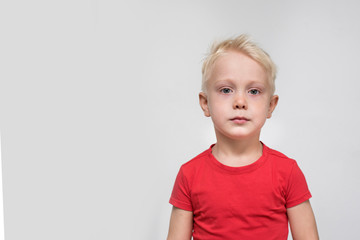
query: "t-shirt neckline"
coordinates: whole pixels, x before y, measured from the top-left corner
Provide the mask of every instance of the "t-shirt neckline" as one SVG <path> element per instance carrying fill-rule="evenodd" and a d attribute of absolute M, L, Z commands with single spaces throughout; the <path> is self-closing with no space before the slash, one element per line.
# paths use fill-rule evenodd
<path fill-rule="evenodd" d="M 263 147 L 262 153 L 261 157 L 254 162 L 248 165 L 239 167 L 233 167 L 225 165 L 218 161 L 212 153 L 212 147 L 216 144 L 212 144 L 208 150 L 208 154 L 210 161 L 208 162 L 212 163 L 210 164 L 219 170 L 225 173 L 232 174 L 237 174 L 248 173 L 254 171 L 260 167 L 266 162 L 268 154 L 269 149 L 266 145 L 261 142 Z"/>

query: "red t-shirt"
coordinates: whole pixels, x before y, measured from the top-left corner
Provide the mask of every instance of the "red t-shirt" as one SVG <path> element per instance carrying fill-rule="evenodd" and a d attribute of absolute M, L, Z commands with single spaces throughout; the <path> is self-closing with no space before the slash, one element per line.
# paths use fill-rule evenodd
<path fill-rule="evenodd" d="M 249 165 L 241 167 L 231 167 L 221 164 L 212 154 L 211 147 L 190 161 L 182 165 L 176 179 L 170 202 L 174 206 L 194 213 L 193 240 L 229 240 L 233 239 L 256 240 L 264 239 L 269 240 L 275 240 L 287 239 L 288 233 L 288 221 L 286 209 L 297 205 L 307 200 L 311 197 L 305 178 L 296 162 L 282 154 L 263 145 L 263 154 L 257 161 Z"/>

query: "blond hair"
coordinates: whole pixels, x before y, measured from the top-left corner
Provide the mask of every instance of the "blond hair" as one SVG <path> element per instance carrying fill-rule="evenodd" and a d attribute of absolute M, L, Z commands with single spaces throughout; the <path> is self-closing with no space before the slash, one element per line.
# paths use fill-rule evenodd
<path fill-rule="evenodd" d="M 218 43 L 215 42 L 212 46 L 209 52 L 204 60 L 202 68 L 202 91 L 205 92 L 206 90 L 206 81 L 208 80 L 211 69 L 218 57 L 223 55 L 226 51 L 233 50 L 238 51 L 246 55 L 254 60 L 260 64 L 264 69 L 268 76 L 268 80 L 270 84 L 272 95 L 275 91 L 275 80 L 277 71 L 276 66 L 270 57 L 263 49 L 258 46 L 252 41 L 248 35 L 242 34 L 235 38 L 228 39 Z"/>

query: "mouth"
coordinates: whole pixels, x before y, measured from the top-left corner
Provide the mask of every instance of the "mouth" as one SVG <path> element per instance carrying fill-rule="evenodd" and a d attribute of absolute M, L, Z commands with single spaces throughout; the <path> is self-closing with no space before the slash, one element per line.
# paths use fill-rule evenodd
<path fill-rule="evenodd" d="M 245 117 L 235 117 L 231 119 L 229 119 L 233 122 L 239 124 L 245 123 L 249 121 L 249 119 Z"/>

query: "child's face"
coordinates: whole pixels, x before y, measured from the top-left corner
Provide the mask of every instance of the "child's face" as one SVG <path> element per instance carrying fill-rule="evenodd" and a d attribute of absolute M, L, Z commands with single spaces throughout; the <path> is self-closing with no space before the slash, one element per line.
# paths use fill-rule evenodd
<path fill-rule="evenodd" d="M 217 59 L 212 68 L 206 84 L 206 93 L 200 93 L 200 104 L 206 117 L 212 117 L 217 137 L 224 137 L 236 140 L 245 139 L 251 137 L 255 137 L 259 138 L 261 129 L 265 122 L 271 115 L 277 104 L 278 96 L 272 95 L 270 85 L 265 71 L 257 62 L 242 53 L 235 51 L 229 51 Z"/>

